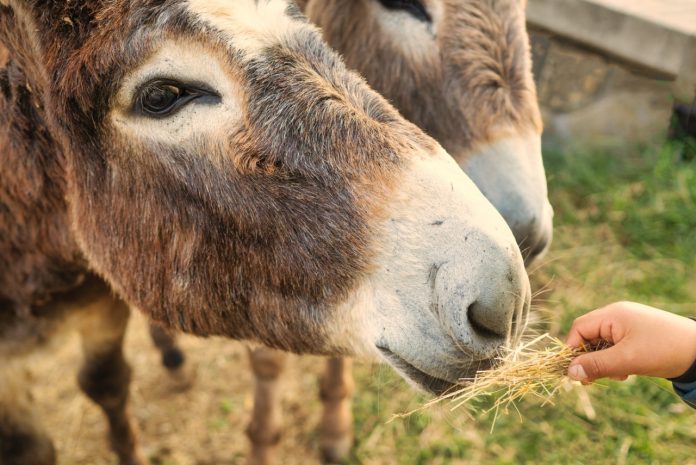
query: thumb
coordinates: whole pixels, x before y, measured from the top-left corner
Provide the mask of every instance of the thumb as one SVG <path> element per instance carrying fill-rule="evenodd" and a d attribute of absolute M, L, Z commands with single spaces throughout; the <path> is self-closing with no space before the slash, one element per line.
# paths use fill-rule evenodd
<path fill-rule="evenodd" d="M 584 382 L 590 382 L 596 379 L 606 377 L 621 377 L 631 374 L 627 372 L 625 360 L 617 346 L 606 349 L 581 355 L 574 359 L 571 363 L 568 370 L 568 375 L 571 379 Z"/>

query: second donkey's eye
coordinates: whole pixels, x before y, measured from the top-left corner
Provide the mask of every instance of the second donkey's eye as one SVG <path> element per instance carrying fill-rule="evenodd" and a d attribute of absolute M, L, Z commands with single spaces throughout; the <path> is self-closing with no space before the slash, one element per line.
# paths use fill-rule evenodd
<path fill-rule="evenodd" d="M 174 113 L 186 104 L 198 98 L 214 96 L 213 92 L 174 82 L 158 80 L 150 82 L 141 89 L 138 94 L 135 106 L 136 111 L 147 116 L 160 118 L 168 116 Z"/>
<path fill-rule="evenodd" d="M 392 10 L 401 10 L 409 13 L 418 19 L 424 21 L 431 22 L 432 18 L 423 4 L 420 0 L 378 0 L 385 8 Z"/>

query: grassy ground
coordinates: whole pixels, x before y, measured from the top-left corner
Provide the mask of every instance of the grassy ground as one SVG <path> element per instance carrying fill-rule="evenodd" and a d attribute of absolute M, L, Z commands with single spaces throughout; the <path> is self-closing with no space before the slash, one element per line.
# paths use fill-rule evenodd
<path fill-rule="evenodd" d="M 618 153 L 546 154 L 551 198 L 556 210 L 556 229 L 553 250 L 532 277 L 537 287 L 548 289 L 537 303 L 543 329 L 562 336 L 576 316 L 602 304 L 621 299 L 637 300 L 686 315 L 696 315 L 696 161 L 680 161 L 678 146 L 649 147 Z M 678 400 L 665 380 L 632 379 L 625 383 L 605 382 L 586 389 L 575 387 L 561 393 L 554 407 L 527 401 L 518 406 L 523 419 L 515 415 L 499 417 L 492 434 L 490 415 L 471 419 L 462 412 L 450 412 L 445 405 L 387 424 L 392 414 L 409 410 L 426 401 L 384 366 L 358 365 L 355 371 L 358 389 L 354 407 L 356 442 L 351 464 L 371 465 L 556 464 L 696 464 L 696 414 Z M 241 345 L 226 341 L 185 338 L 185 346 L 198 373 L 195 388 L 183 393 L 173 392 L 170 382 L 157 366 L 157 355 L 150 349 L 142 319 L 136 317 L 128 342 L 128 354 L 136 369 L 133 392 L 133 409 L 141 426 L 144 449 L 155 465 L 243 464 L 246 441 L 243 432 L 251 407 L 250 378 Z M 37 391 L 38 409 L 59 445 L 61 463 L 68 465 L 96 465 L 113 463 L 103 438 L 104 427 L 98 411 L 76 393 L 69 366 L 76 366 L 78 354 L 73 340 L 58 355 L 58 359 L 45 360 Z M 320 409 L 316 394 L 316 374 L 321 371 L 321 359 L 293 358 L 285 378 L 285 420 L 290 426 L 280 449 L 281 464 L 317 464 L 315 427 Z"/>

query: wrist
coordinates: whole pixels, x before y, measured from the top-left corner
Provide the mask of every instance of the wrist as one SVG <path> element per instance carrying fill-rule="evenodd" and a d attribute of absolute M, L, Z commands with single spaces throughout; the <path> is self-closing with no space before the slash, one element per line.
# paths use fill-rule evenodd
<path fill-rule="evenodd" d="M 676 377 L 669 378 L 670 381 L 677 383 L 687 384 L 696 382 L 696 355 L 692 355 L 689 360 L 691 364 L 682 374 Z M 696 318 L 691 318 L 695 322 L 693 326 L 694 328 L 693 337 L 692 339 L 694 347 L 696 347 Z"/>

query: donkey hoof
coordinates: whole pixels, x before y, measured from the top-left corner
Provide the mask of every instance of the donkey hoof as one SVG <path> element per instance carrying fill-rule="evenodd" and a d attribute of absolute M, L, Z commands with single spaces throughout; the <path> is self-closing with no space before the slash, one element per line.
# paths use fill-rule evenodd
<path fill-rule="evenodd" d="M 322 443 L 321 448 L 322 462 L 326 464 L 343 464 L 348 460 L 353 444 L 353 438 L 349 435 L 338 438 L 333 438 Z"/>

